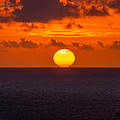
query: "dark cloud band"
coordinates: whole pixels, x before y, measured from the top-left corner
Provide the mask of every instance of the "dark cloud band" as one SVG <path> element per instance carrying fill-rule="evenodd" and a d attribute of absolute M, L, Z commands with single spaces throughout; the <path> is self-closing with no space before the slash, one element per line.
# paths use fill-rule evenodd
<path fill-rule="evenodd" d="M 22 22 L 48 22 L 49 20 L 60 19 L 61 19 L 65 17 L 78 17 L 79 15 L 79 7 L 77 5 L 67 4 L 65 7 L 62 2 L 61 4 L 59 0 L 33 0 L 35 1 L 31 0 L 21 0 L 21 5 L 22 3 L 23 7 L 21 10 L 16 9 L 13 13 L 16 17 L 15 16 L 15 21 Z"/>
<path fill-rule="evenodd" d="M 23 7 L 21 8 L 23 9 L 17 9 L 15 8 L 11 15 L 7 16 L 4 16 L 0 14 L 0 22 L 9 22 L 13 20 L 19 22 L 38 22 L 45 23 L 51 20 L 58 20 L 62 19 L 66 17 L 75 18 L 79 18 L 83 16 L 100 16 L 104 17 L 105 16 L 110 16 L 109 9 L 113 9 L 117 12 L 115 13 L 120 13 L 120 0 L 83 0 L 66 0 L 69 1 L 65 5 L 58 0 L 21 0 L 20 2 Z M 72 4 L 73 3 L 75 4 Z"/>

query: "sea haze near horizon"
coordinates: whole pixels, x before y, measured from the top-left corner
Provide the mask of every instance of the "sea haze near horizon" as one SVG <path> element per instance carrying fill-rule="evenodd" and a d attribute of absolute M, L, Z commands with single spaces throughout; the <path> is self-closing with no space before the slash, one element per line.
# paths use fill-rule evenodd
<path fill-rule="evenodd" d="M 115 117 L 115 113 L 120 110 L 120 68 L 70 68 L 66 69 L 54 68 L 0 68 L 0 120 L 119 120 L 119 117 Z"/>

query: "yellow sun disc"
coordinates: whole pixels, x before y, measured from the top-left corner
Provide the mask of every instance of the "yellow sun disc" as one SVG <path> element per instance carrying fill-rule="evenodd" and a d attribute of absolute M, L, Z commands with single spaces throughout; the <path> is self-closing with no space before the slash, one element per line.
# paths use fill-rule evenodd
<path fill-rule="evenodd" d="M 73 52 L 67 49 L 61 49 L 59 50 L 54 54 L 53 59 L 56 65 L 60 67 L 70 67 L 75 61 L 75 56 Z"/>

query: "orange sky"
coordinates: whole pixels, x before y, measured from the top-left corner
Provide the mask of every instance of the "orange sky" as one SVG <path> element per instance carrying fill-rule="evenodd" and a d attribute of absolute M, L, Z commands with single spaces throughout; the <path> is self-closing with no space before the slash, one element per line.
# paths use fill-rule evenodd
<path fill-rule="evenodd" d="M 52 1 L 46 0 L 34 0 L 34 4 L 32 0 L 24 0 L 13 2 L 13 3 L 8 0 L 9 5 L 8 3 L 5 8 L 4 0 L 0 0 L 0 10 L 1 8 L 0 15 L 0 67 L 56 67 L 52 59 L 55 52 L 61 48 L 67 48 L 73 51 L 76 57 L 76 61 L 72 67 L 120 67 L 120 21 L 120 7 L 119 9 L 120 1 L 118 0 L 67 0 L 50 0 Z M 7 8 L 7 10 L 4 9 Z"/>

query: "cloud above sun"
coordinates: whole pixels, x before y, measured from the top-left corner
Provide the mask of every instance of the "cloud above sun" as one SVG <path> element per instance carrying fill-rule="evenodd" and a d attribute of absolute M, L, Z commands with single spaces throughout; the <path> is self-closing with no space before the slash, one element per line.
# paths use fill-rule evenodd
<path fill-rule="evenodd" d="M 120 1 L 118 0 L 60 0 L 33 0 L 20 0 L 20 5 L 23 7 L 18 8 L 14 8 L 8 15 L 2 14 L 5 13 L 1 11 L 0 14 L 0 22 L 4 22 L 4 23 L 12 21 L 21 22 L 37 22 L 46 23 L 51 20 L 60 20 L 67 17 L 70 18 L 80 18 L 86 16 L 91 17 L 98 16 L 102 16 L 102 17 L 111 15 L 110 10 L 110 9 L 115 11 L 111 14 L 116 13 L 120 13 Z M 9 12 L 9 9 L 8 10 Z"/>
<path fill-rule="evenodd" d="M 48 22 L 49 20 L 60 19 L 64 18 L 65 17 L 78 17 L 79 15 L 79 9 L 77 5 L 68 4 L 64 6 L 63 4 L 58 1 L 60 0 L 34 0 L 34 3 L 33 0 L 21 0 L 21 5 L 22 3 L 23 7 L 21 10 L 17 10 L 17 9 L 12 13 L 16 16 L 18 16 L 14 19 L 17 21 L 22 22 Z"/>
<path fill-rule="evenodd" d="M 113 49 L 120 50 L 120 41 L 116 40 L 111 43 L 113 44 L 109 44 L 105 45 L 100 41 L 98 41 L 96 45 L 99 45 L 97 46 L 93 45 L 95 44 L 89 44 L 77 42 L 72 42 L 68 44 L 67 44 L 63 42 L 58 41 L 54 39 L 52 39 L 46 44 L 42 43 L 38 43 L 34 42 L 31 40 L 25 40 L 25 38 L 21 38 L 20 41 L 21 42 L 12 41 L 8 41 L 4 40 L 0 42 L 0 51 L 3 52 L 7 52 L 10 48 L 14 48 L 19 49 L 17 48 L 32 49 L 42 48 L 49 49 L 50 47 L 61 48 L 68 48 L 68 49 L 72 47 L 73 49 L 75 48 L 79 50 L 85 50 L 87 51 L 96 50 L 96 46 L 97 48 L 106 49 L 111 49 L 111 50 Z"/>
<path fill-rule="evenodd" d="M 21 42 L 12 41 L 8 41 L 8 42 L 4 40 L 1 42 L 0 43 L 1 46 L 2 44 L 1 48 L 20 48 L 20 47 L 28 49 L 34 49 L 40 47 L 36 44 L 38 43 L 35 43 L 30 40 L 28 41 L 24 39 L 26 38 L 21 38 L 21 40 L 20 38 Z"/>

